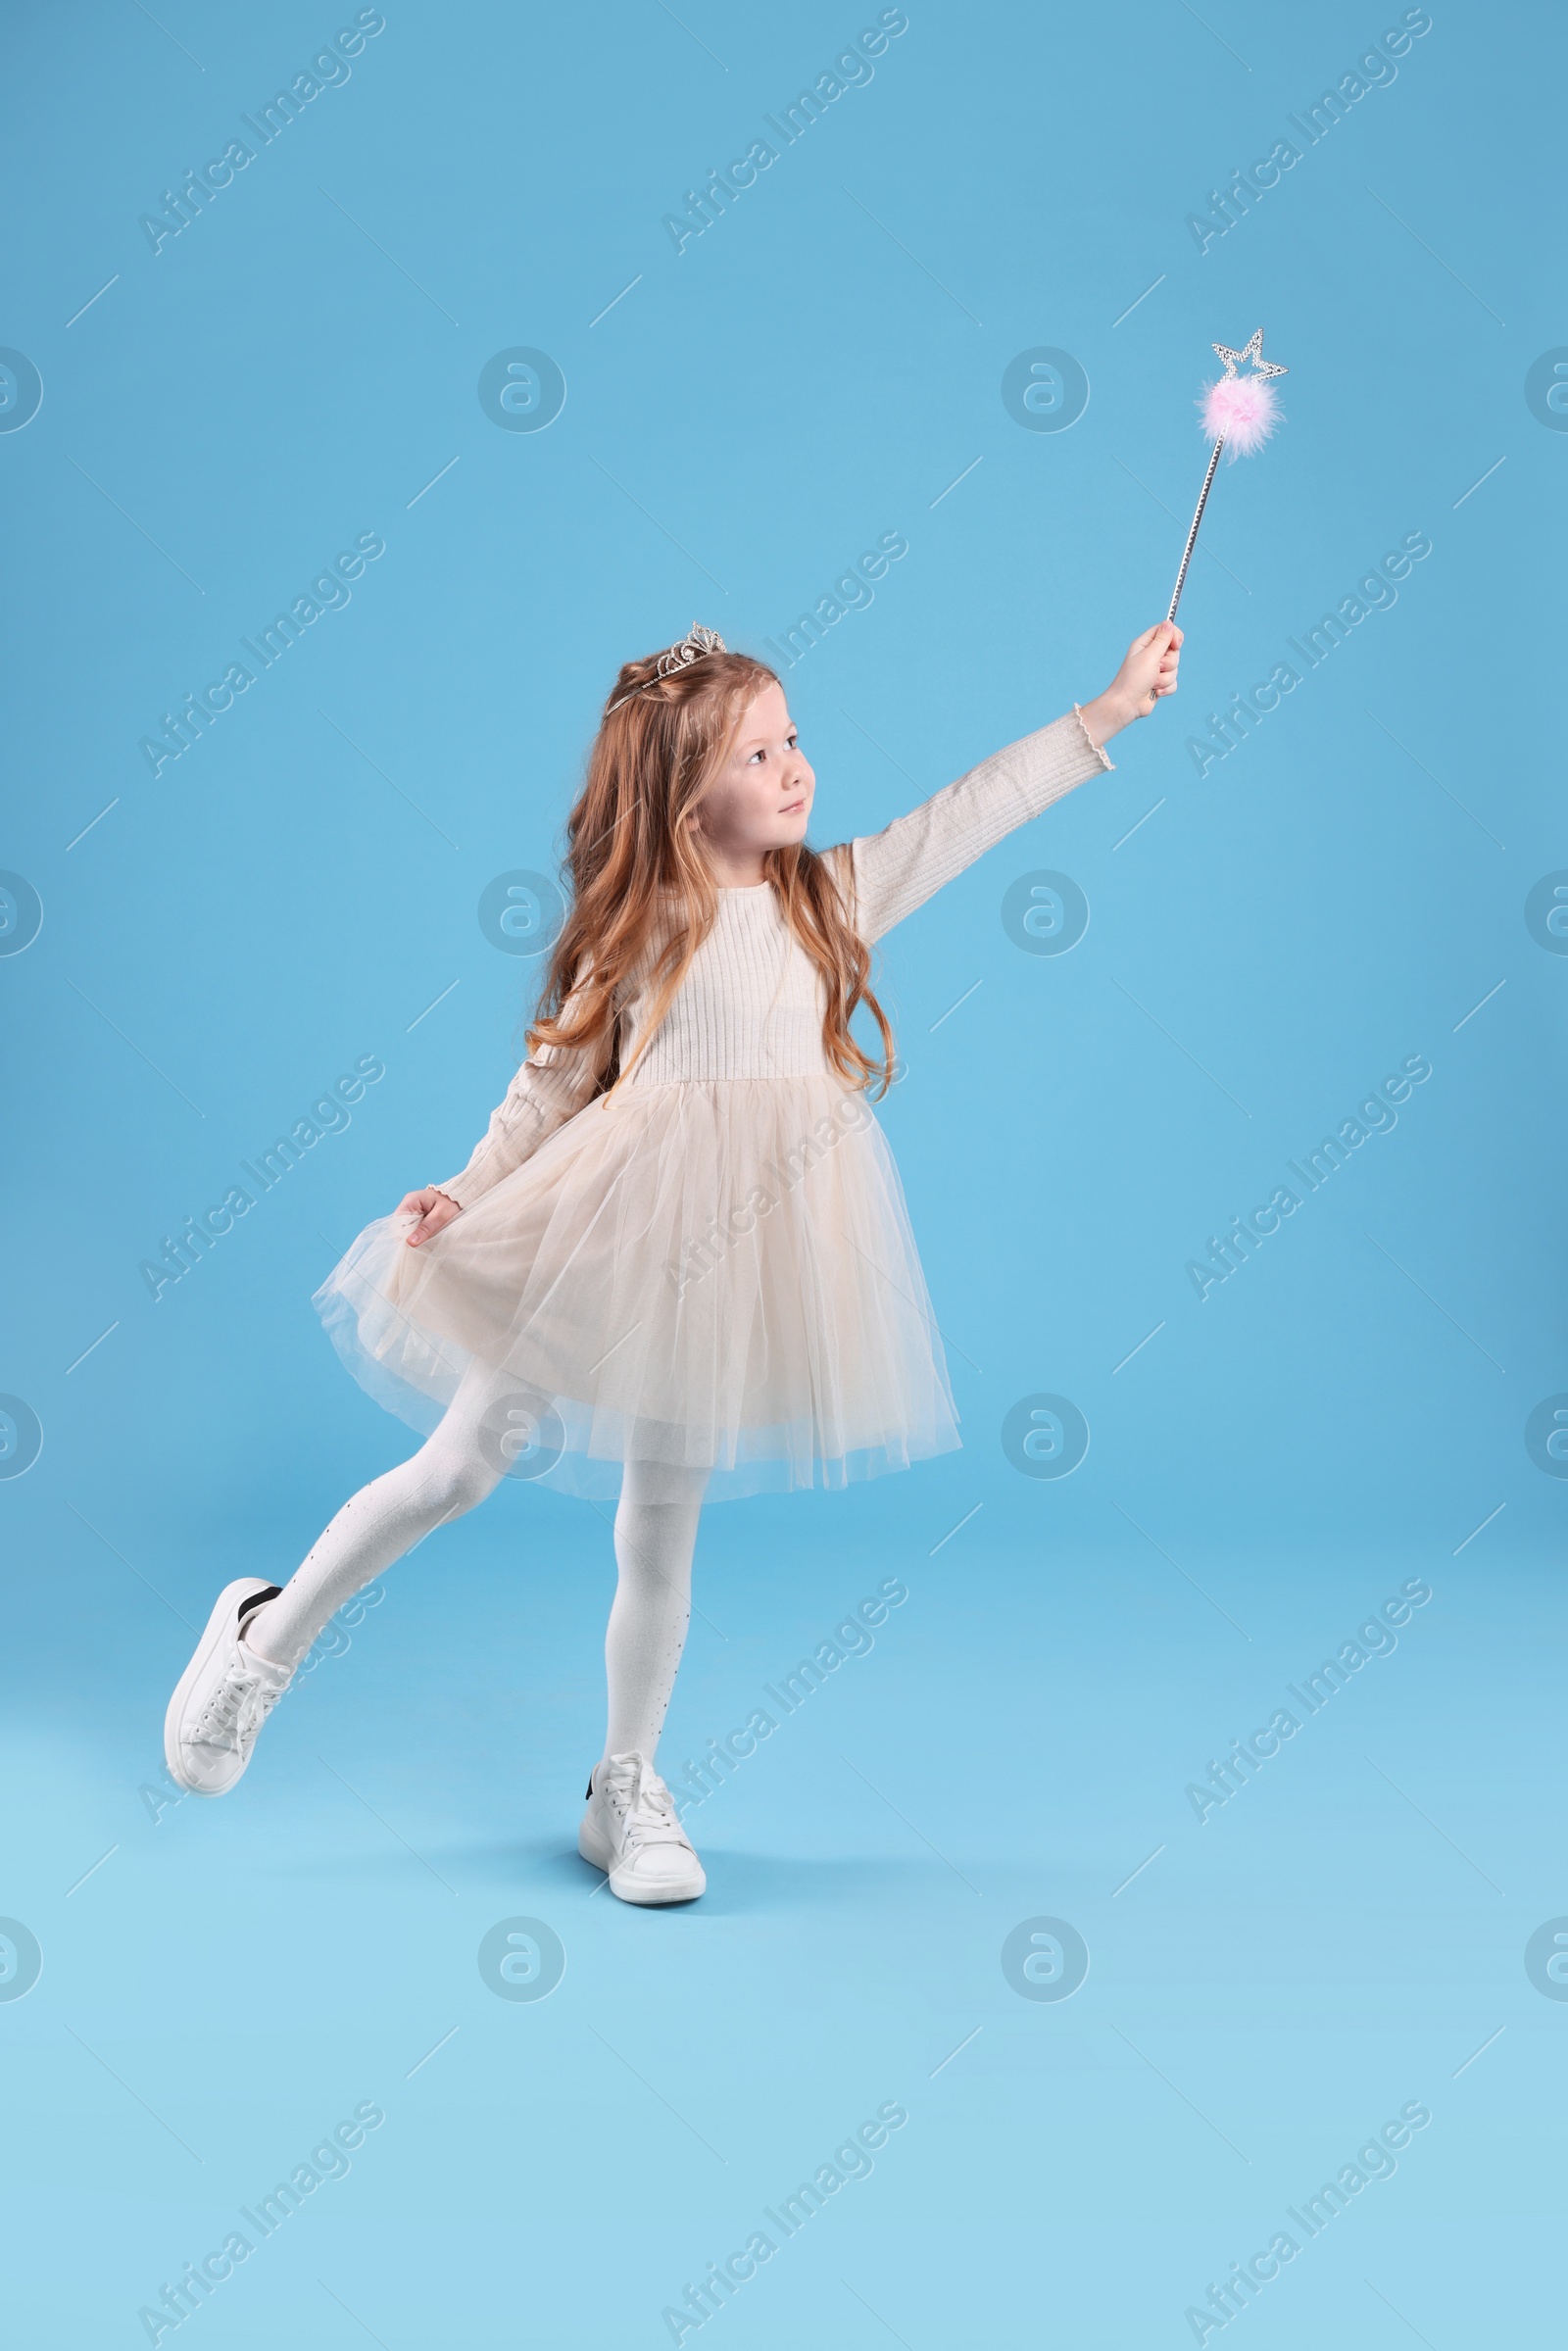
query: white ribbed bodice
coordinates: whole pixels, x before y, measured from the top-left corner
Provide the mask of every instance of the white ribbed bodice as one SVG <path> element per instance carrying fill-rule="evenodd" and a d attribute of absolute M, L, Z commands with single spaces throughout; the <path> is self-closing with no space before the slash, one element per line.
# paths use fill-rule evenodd
<path fill-rule="evenodd" d="M 703 942 L 655 1037 L 632 1066 L 640 1036 L 636 1015 L 649 1004 L 645 995 L 632 1005 L 623 1024 L 621 1066 L 630 1070 L 628 1085 L 638 1087 L 691 1081 L 778 1078 L 823 1073 L 827 1067 L 822 1042 L 823 992 L 816 968 L 789 931 L 770 884 L 757 888 L 720 890 L 713 928 Z"/>

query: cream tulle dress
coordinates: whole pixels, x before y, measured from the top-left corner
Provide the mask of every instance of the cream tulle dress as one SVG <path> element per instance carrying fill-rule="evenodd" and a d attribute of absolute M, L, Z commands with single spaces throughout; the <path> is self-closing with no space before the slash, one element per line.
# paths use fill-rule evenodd
<path fill-rule="evenodd" d="M 867 1099 L 830 1071 L 823 1056 L 819 980 L 765 885 L 719 891 L 717 916 L 658 1031 L 642 1052 L 636 999 L 622 1008 L 621 1085 L 606 1094 L 588 1055 L 544 1049 L 521 1067 L 465 1171 L 439 1186 L 465 1212 L 417 1251 L 405 1246 L 413 1217 L 396 1213 L 366 1228 L 314 1299 L 340 1353 L 369 1395 L 427 1433 L 476 1367 L 493 1374 L 509 1466 L 562 1492 L 614 1497 L 628 1460 L 708 1473 L 708 1499 L 780 1489 L 842 1486 L 958 1446 L 954 1399 L 897 1169 Z M 862 937 L 874 942 L 990 846 L 1110 761 L 1091 744 L 1076 710 L 996 756 L 885 830 L 836 851 Z"/>

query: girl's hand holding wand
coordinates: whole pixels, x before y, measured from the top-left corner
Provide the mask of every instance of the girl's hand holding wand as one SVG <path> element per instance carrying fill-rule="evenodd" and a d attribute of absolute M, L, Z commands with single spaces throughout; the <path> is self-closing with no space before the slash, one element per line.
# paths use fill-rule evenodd
<path fill-rule="evenodd" d="M 1171 620 L 1156 623 L 1134 639 L 1109 688 L 1081 709 L 1081 716 L 1091 741 L 1097 748 L 1132 721 L 1149 715 L 1159 699 L 1178 691 L 1178 666 L 1184 632 Z"/>

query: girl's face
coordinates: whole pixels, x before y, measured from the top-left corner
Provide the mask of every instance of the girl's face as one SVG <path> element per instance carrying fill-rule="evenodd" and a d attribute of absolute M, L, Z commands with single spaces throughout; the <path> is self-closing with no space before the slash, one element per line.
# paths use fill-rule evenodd
<path fill-rule="evenodd" d="M 781 686 L 772 682 L 745 710 L 728 753 L 701 801 L 696 821 L 722 864 L 751 861 L 769 850 L 800 843 L 806 835 L 814 793 L 814 773 L 801 752 Z"/>

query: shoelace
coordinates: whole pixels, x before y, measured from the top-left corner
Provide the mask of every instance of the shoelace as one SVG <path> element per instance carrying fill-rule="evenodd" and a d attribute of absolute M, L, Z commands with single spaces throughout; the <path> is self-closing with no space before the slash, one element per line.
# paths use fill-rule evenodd
<path fill-rule="evenodd" d="M 236 1655 L 199 1719 L 193 1735 L 195 1741 L 239 1752 L 247 1740 L 253 1739 L 281 1692 Z"/>
<path fill-rule="evenodd" d="M 634 1768 L 616 1768 L 613 1761 L 607 1775 L 606 1791 L 608 1799 L 622 1816 L 622 1838 L 628 1848 L 661 1843 L 688 1844 L 677 1818 L 668 1787 L 640 1753 L 634 1758 Z"/>

